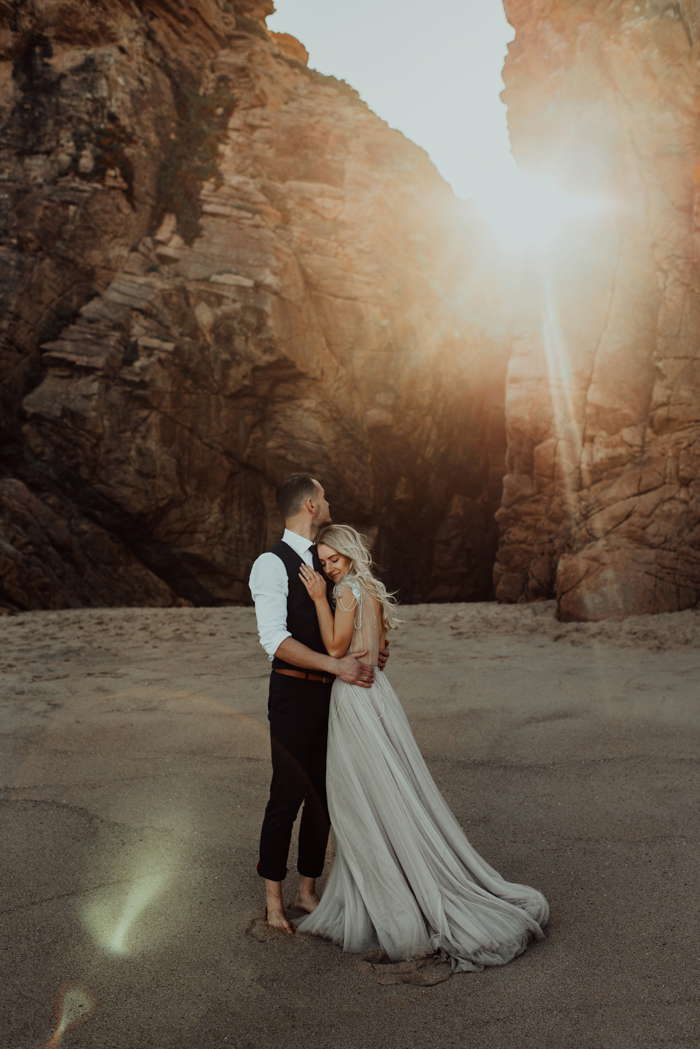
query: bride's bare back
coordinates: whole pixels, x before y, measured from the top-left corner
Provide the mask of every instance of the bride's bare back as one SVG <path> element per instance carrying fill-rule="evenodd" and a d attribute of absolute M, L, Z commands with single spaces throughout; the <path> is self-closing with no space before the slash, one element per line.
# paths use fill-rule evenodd
<path fill-rule="evenodd" d="M 362 661 L 373 667 L 378 667 L 378 656 L 379 648 L 384 646 L 386 634 L 380 603 L 367 592 L 357 579 L 345 577 L 334 589 L 337 606 L 345 611 L 355 610 L 353 633 L 348 651 L 352 653 L 367 650 L 367 655 Z"/>

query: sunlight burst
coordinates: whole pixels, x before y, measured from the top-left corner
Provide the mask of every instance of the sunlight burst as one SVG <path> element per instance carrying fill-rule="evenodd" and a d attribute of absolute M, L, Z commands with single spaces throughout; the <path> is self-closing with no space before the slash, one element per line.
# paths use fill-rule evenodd
<path fill-rule="evenodd" d="M 486 190 L 479 194 L 477 202 L 501 242 L 511 250 L 518 251 L 531 247 L 539 247 L 553 240 L 569 223 L 602 211 L 602 205 L 600 201 L 567 193 L 549 176 L 524 175 L 512 169 L 508 174 L 498 179 Z"/>

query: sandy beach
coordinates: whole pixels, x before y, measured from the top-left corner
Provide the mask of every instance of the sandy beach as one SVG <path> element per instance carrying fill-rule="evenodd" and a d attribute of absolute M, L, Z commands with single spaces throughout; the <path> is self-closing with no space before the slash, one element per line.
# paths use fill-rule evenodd
<path fill-rule="evenodd" d="M 482 1042 L 492 1049 L 616 1049 L 696 1046 L 700 879 L 697 812 L 700 727 L 700 610 L 587 625 L 557 623 L 552 602 L 529 605 L 419 605 L 405 608 L 387 672 L 401 698 L 429 767 L 473 845 L 509 880 L 526 882 L 545 892 L 553 909 L 547 939 L 507 966 L 420 987 L 316 938 L 260 938 L 261 883 L 255 872 L 257 840 L 269 782 L 266 689 L 269 666 L 259 645 L 252 609 L 118 609 L 27 613 L 0 619 L 2 690 L 2 1046 L 18 1049 L 55 1045 L 107 1049 L 292 1049 L 448 1047 Z M 59 989 L 65 984 L 62 1010 L 55 1016 Z"/>

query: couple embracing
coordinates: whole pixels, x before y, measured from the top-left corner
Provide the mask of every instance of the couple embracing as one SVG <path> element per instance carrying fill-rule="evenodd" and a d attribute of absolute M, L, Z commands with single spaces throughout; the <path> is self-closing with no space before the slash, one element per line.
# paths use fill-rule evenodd
<path fill-rule="evenodd" d="M 472 848 L 431 778 L 398 699 L 383 669 L 388 657 L 387 631 L 397 624 L 394 600 L 372 573 L 372 559 L 361 535 L 347 525 L 333 525 L 322 485 L 308 474 L 293 474 L 277 485 L 277 505 L 286 523 L 282 541 L 256 560 L 250 578 L 261 642 L 272 663 L 268 704 L 273 775 L 261 833 L 258 873 L 265 880 L 268 924 L 293 933 L 285 912 L 282 892 L 293 825 L 302 805 L 298 853 L 299 887 L 293 906 L 307 914 L 293 923 L 298 930 L 318 934 L 353 952 L 383 951 L 392 962 L 437 955 L 449 960 L 455 972 L 504 964 L 523 951 L 532 935 L 540 940 L 549 914 L 546 899 L 533 888 L 507 882 Z M 330 877 L 320 901 L 316 893 L 316 879 L 322 874 L 330 824 L 337 843 Z"/>

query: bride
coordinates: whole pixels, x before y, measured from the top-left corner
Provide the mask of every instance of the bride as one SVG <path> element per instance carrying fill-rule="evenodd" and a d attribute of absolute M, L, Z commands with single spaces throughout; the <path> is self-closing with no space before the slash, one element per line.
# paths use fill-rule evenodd
<path fill-rule="evenodd" d="M 437 954 L 448 958 L 454 971 L 472 971 L 507 962 L 524 950 L 531 936 L 542 939 L 550 908 L 542 894 L 527 886 L 509 883 L 490 867 L 469 843 L 438 790 L 414 740 L 403 709 L 385 674 L 377 672 L 370 690 L 335 680 L 331 696 L 327 760 L 328 805 L 336 842 L 335 858 L 327 887 L 317 908 L 297 923 L 297 930 L 321 935 L 355 953 L 382 949 L 392 962 Z M 334 584 L 335 615 L 328 604 L 325 578 L 303 563 L 299 574 L 316 607 L 323 642 L 330 656 L 342 656 L 348 651 L 368 649 L 367 663 L 378 667 L 378 649 L 383 646 L 387 630 L 396 625 L 393 602 L 384 585 L 371 575 L 371 558 L 360 534 L 347 525 L 332 525 L 321 531 L 316 546 L 325 573 Z"/>

